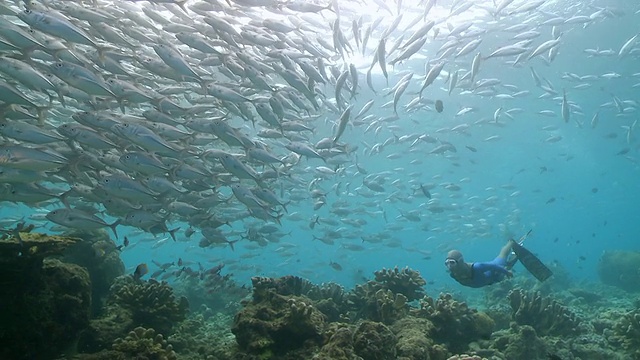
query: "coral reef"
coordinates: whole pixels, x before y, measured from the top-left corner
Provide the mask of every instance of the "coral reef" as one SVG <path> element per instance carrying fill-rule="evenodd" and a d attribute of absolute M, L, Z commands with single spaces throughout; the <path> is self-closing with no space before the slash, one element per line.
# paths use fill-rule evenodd
<path fill-rule="evenodd" d="M 369 282 L 365 284 L 356 286 L 354 290 L 348 294 L 347 299 L 348 311 L 342 317 L 352 322 L 361 319 L 367 319 L 382 322 L 386 324 L 390 324 L 405 315 L 408 311 L 407 298 L 402 294 L 395 294 L 389 290 L 386 290 L 381 288 L 376 290 L 377 287 L 375 283 Z"/>
<path fill-rule="evenodd" d="M 511 328 L 507 331 L 498 333 L 491 348 L 498 350 L 502 354 L 502 358 L 507 359 L 521 359 L 540 360 L 547 359 L 548 350 L 546 345 L 538 336 L 535 329 L 528 325 L 518 325 L 513 323 Z"/>
<path fill-rule="evenodd" d="M 198 272 L 180 271 L 180 275 L 175 280 L 172 285 L 175 294 L 187 298 L 192 311 L 205 306 L 209 311 L 230 312 L 236 313 L 241 310 L 239 303 L 252 292 L 248 287 L 238 285 L 232 278 L 232 274 L 220 274 L 225 265 L 221 264 L 210 269 Z"/>
<path fill-rule="evenodd" d="M 363 321 L 358 327 L 354 334 L 354 347 L 356 354 L 367 360 L 383 360 L 396 358 L 396 340 L 395 336 L 388 327 L 381 323 L 369 321 Z"/>
<path fill-rule="evenodd" d="M 64 250 L 78 241 L 77 239 L 31 233 L 20 233 L 20 240 L 15 236 L 0 241 L 0 266 L 4 269 L 0 273 L 0 282 L 5 290 L 0 295 L 0 323 L 2 327 L 0 334 L 0 359 L 48 359 L 68 350 L 74 343 L 78 335 L 88 325 L 91 302 L 91 285 L 88 273 L 77 265 L 64 263 L 58 260 L 46 257 L 55 255 L 60 256 Z"/>
<path fill-rule="evenodd" d="M 282 354 L 302 347 L 307 343 L 320 345 L 322 341 L 322 331 L 325 325 L 324 315 L 312 305 L 313 301 L 303 296 L 286 296 L 278 294 L 275 289 L 267 290 L 259 286 L 254 293 L 254 300 L 246 305 L 236 316 L 231 330 L 236 337 L 236 341 L 241 349 L 250 353 L 266 356 L 266 354 Z"/>
<path fill-rule="evenodd" d="M 129 358 L 165 360 L 176 360 L 177 357 L 171 346 L 164 338 L 162 334 L 156 334 L 155 330 L 151 329 L 146 329 L 142 327 L 137 327 L 132 331 L 123 339 L 116 339 L 113 345 L 113 350 L 123 354 Z"/>
<path fill-rule="evenodd" d="M 146 329 L 142 327 L 136 327 L 123 338 L 116 338 L 110 349 L 105 349 L 97 353 L 91 354 L 79 354 L 73 357 L 73 360 L 130 360 L 134 359 L 147 360 L 177 360 L 178 356 L 173 350 L 172 345 L 167 342 L 162 335 L 157 333 L 152 329 Z"/>
<path fill-rule="evenodd" d="M 407 268 L 400 270 L 397 267 L 391 270 L 385 269 L 375 272 L 375 279 L 362 285 L 356 285 L 354 289 L 346 294 L 346 312 L 343 317 L 353 322 L 363 318 L 390 324 L 406 315 L 408 308 L 407 302 L 417 299 L 425 294 L 423 286 L 427 283 L 418 272 Z"/>
<path fill-rule="evenodd" d="M 443 347 L 438 347 L 435 343 L 431 336 L 435 328 L 432 322 L 426 319 L 408 316 L 397 321 L 392 325 L 391 329 L 395 333 L 397 340 L 396 348 L 397 352 L 397 359 L 409 360 L 412 359 L 444 359 L 448 351 Z"/>
<path fill-rule="evenodd" d="M 260 302 L 265 298 L 270 298 L 273 293 L 285 296 L 292 295 L 298 296 L 305 295 L 305 296 L 313 290 L 317 286 L 307 280 L 296 276 L 290 275 L 278 278 L 256 277 L 251 278 L 253 289 L 253 300 L 256 302 Z"/>
<path fill-rule="evenodd" d="M 469 342 L 490 337 L 495 326 L 494 321 L 487 315 L 474 309 L 469 308 L 466 303 L 454 300 L 452 294 L 442 294 L 441 292 L 437 300 L 427 296 L 420 300 L 420 309 L 414 309 L 410 312 L 415 316 L 425 318 L 431 321 L 435 327 L 433 334 L 435 340 L 448 344 L 452 351 L 463 351 Z"/>
<path fill-rule="evenodd" d="M 49 235 L 37 233 L 25 233 L 19 232 L 19 239 L 14 236 L 0 242 L 0 262 L 3 264 L 15 264 L 24 262 L 24 259 L 32 259 L 38 261 L 50 256 L 59 256 L 63 254 L 64 250 L 81 241 L 81 239 L 70 237 Z"/>
<path fill-rule="evenodd" d="M 639 307 L 631 311 L 624 313 L 615 324 L 613 331 L 614 332 L 613 337 L 615 341 L 622 345 L 622 347 L 632 352 L 635 358 L 640 358 L 640 307 Z"/>
<path fill-rule="evenodd" d="M 180 359 L 203 359 L 207 358 L 220 359 L 232 359 L 232 350 L 236 344 L 235 339 L 230 330 L 231 325 L 233 322 L 233 314 L 212 313 L 211 309 L 202 306 L 201 308 L 189 315 L 187 319 L 176 326 L 172 335 L 168 337 L 168 340 L 179 355 Z"/>
<path fill-rule="evenodd" d="M 581 321 L 574 313 L 554 299 L 541 296 L 539 292 L 526 292 L 521 289 L 514 289 L 509 294 L 509 300 L 512 310 L 512 319 L 521 325 L 531 325 L 539 335 L 559 335 L 574 334 L 580 332 L 579 326 Z"/>
<path fill-rule="evenodd" d="M 640 252 L 634 251 L 605 251 L 600 258 L 598 265 L 598 273 L 601 281 L 605 284 L 612 285 L 631 292 L 640 290 L 640 270 L 638 264 L 640 264 Z"/>
<path fill-rule="evenodd" d="M 383 269 L 375 272 L 375 282 L 379 284 L 382 289 L 389 290 L 394 294 L 402 294 L 410 301 L 418 300 L 426 295 L 424 288 L 426 281 L 421 277 L 420 273 L 407 267 L 400 270 L 396 267 L 393 269 Z"/>
<path fill-rule="evenodd" d="M 353 332 L 350 326 L 343 324 L 335 323 L 330 325 L 325 334 L 328 339 L 317 354 L 313 356 L 312 360 L 364 360 L 363 358 L 355 353 L 353 342 Z"/>
<path fill-rule="evenodd" d="M 70 230 L 63 235 L 84 240 L 74 244 L 65 250 L 63 259 L 67 262 L 77 264 L 85 268 L 89 273 L 92 285 L 92 316 L 99 316 L 104 305 L 111 285 L 117 277 L 124 275 L 125 268 L 116 245 L 104 229 L 91 231 Z"/>
<path fill-rule="evenodd" d="M 188 301 L 184 298 L 176 299 L 170 286 L 166 283 L 153 280 L 145 281 L 137 280 L 130 276 L 124 276 L 117 278 L 111 289 L 102 317 L 91 320 L 89 327 L 81 336 L 78 346 L 82 352 L 95 352 L 105 348 L 117 338 L 122 336 L 135 327 L 141 326 L 153 329 L 161 333 L 171 335 L 174 324 L 184 320 L 188 311 Z"/>
<path fill-rule="evenodd" d="M 188 301 L 183 297 L 176 299 L 170 286 L 165 282 L 161 282 L 151 279 L 147 281 L 143 281 L 137 280 L 129 276 L 123 276 L 113 285 L 112 294 L 108 301 L 109 306 L 116 306 L 128 310 L 131 314 L 131 318 L 136 326 L 150 327 L 161 333 L 167 334 L 171 334 L 173 324 L 184 320 L 188 310 Z"/>

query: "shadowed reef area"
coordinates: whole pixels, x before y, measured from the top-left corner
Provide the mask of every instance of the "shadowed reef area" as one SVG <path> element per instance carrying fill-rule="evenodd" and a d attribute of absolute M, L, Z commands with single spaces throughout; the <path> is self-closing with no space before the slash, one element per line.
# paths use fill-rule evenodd
<path fill-rule="evenodd" d="M 548 359 L 551 353 L 561 359 L 640 359 L 640 300 L 625 284 L 619 288 L 603 284 L 573 285 L 559 268 L 553 278 L 542 284 L 520 277 L 499 283 L 484 291 L 484 299 L 473 303 L 459 295 L 446 293 L 432 294 L 421 274 L 409 268 L 380 269 L 366 282 L 349 289 L 333 283 L 315 284 L 294 275 L 275 278 L 253 277 L 251 287 L 238 285 L 221 265 L 208 270 L 185 269 L 172 283 L 140 279 L 126 274 L 116 250 L 96 256 L 94 250 L 97 243 L 102 248 L 111 241 L 101 231 L 89 233 L 70 233 L 63 236 L 48 236 L 32 233 L 21 234 L 21 241 L 11 237 L 0 242 L 0 281 L 6 290 L 0 296 L 1 312 L 0 359 L 223 359 L 238 360 L 287 359 L 344 360 L 425 359 Z M 636 253 L 603 254 L 603 262 L 614 256 L 617 264 L 626 264 L 621 259 Z"/>

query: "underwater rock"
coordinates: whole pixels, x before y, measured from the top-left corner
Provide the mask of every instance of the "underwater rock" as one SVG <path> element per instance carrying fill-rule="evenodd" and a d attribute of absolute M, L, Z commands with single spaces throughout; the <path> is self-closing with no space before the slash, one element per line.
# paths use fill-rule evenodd
<path fill-rule="evenodd" d="M 640 291 L 640 272 L 639 268 L 640 260 L 640 252 L 634 251 L 605 251 L 602 255 L 598 264 L 598 274 L 601 281 L 605 284 L 615 286 L 630 292 Z"/>
<path fill-rule="evenodd" d="M 579 327 L 581 320 L 574 313 L 557 301 L 549 297 L 542 297 L 539 292 L 526 292 L 521 289 L 514 289 L 509 294 L 509 299 L 512 310 L 512 318 L 520 325 L 531 325 L 540 335 L 560 335 L 575 334 L 581 331 Z"/>
<path fill-rule="evenodd" d="M 0 264 L 5 265 L 16 264 L 18 267 L 20 263 L 24 263 L 25 258 L 30 259 L 43 259 L 50 256 L 58 256 L 63 254 L 64 250 L 81 241 L 79 238 L 60 236 L 56 236 L 37 233 L 24 233 L 20 232 L 20 239 L 13 237 L 0 241 Z"/>
<path fill-rule="evenodd" d="M 100 229 L 92 231 L 86 231 L 74 230 L 63 233 L 64 235 L 84 240 L 72 245 L 64 251 L 64 261 L 80 265 L 87 269 L 91 278 L 92 288 L 92 314 L 94 317 L 100 315 L 109 292 L 109 289 L 117 277 L 124 275 L 125 271 L 125 266 L 120 258 L 120 254 L 115 243 L 104 229 Z"/>
<path fill-rule="evenodd" d="M 354 334 L 354 347 L 356 354 L 367 360 L 379 360 L 394 359 L 396 356 L 396 337 L 390 329 L 382 323 L 369 321 L 363 321 L 358 327 Z"/>
<path fill-rule="evenodd" d="M 4 329 L 0 333 L 0 359 L 48 359 L 53 358 L 73 347 L 80 332 L 88 326 L 91 301 L 91 284 L 88 273 L 80 266 L 64 263 L 55 259 L 44 259 L 48 256 L 60 255 L 64 250 L 80 240 L 69 238 L 30 233 L 21 233 L 21 242 L 17 239 L 11 238 L 0 241 L 0 265 L 3 269 L 0 273 L 0 282 L 4 289 L 0 294 L 0 323 Z"/>
<path fill-rule="evenodd" d="M 263 288 L 256 291 L 260 294 L 254 294 L 254 301 L 248 303 L 236 316 L 231 330 L 236 337 L 237 342 L 241 350 L 254 354 L 265 356 L 269 354 L 284 354 L 290 351 L 299 349 L 308 345 L 319 346 L 322 342 L 322 332 L 325 325 L 324 315 L 312 305 L 312 300 L 302 296 L 284 296 L 277 293 L 274 289 L 267 291 Z"/>

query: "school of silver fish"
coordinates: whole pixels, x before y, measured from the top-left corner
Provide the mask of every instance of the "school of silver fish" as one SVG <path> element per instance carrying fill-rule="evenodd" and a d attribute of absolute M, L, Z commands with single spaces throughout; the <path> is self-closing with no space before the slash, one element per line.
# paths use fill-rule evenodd
<path fill-rule="evenodd" d="M 550 71 L 562 50 L 574 46 L 571 36 L 597 24 L 612 26 L 622 17 L 640 18 L 638 9 L 621 9 L 591 1 L 562 6 L 555 0 L 417 0 L 413 1 L 353 0 L 199 0 L 61 1 L 0 2 L 0 201 L 27 205 L 35 211 L 30 221 L 86 230 L 109 228 L 117 238 L 120 226 L 132 227 L 154 235 L 164 234 L 176 240 L 199 234 L 199 247 L 279 243 L 277 251 L 287 254 L 296 244 L 280 241 L 288 233 L 281 223 L 299 222 L 321 242 L 357 252 L 375 244 L 402 246 L 393 233 L 412 223 L 432 232 L 456 232 L 461 237 L 491 237 L 491 213 L 498 212 L 504 198 L 517 197 L 520 191 L 510 183 L 496 184 L 489 195 L 464 193 L 469 178 L 453 179 L 429 170 L 428 158 L 459 165 L 461 150 L 475 153 L 482 144 L 502 141 L 498 130 L 523 117 L 550 118 L 556 123 L 543 127 L 543 147 L 564 140 L 557 129 L 563 126 L 595 128 L 603 116 L 620 118 L 620 138 L 626 138 L 620 154 L 635 162 L 631 152 L 639 103 L 629 94 L 640 85 L 640 68 L 633 73 L 615 66 L 600 74 L 579 74 L 567 70 Z M 585 48 L 577 63 L 603 58 L 630 64 L 640 57 L 639 33 L 620 32 L 603 47 Z M 577 95 L 622 77 L 636 82 L 625 89 L 607 88 L 595 112 L 585 115 Z M 538 113 L 510 106 L 510 101 L 525 98 L 537 104 Z M 500 222 L 505 229 L 518 226 L 519 209 Z M 442 128 L 428 125 L 432 118 L 446 115 L 450 118 Z M 386 224 L 378 230 L 366 230 L 367 219 Z M 487 67 L 511 69 L 487 78 Z M 481 141 L 469 142 L 469 134 L 483 134 Z M 8 227 L 19 219 L 4 219 L 1 225 Z M 382 164 L 404 164 L 385 169 Z"/>

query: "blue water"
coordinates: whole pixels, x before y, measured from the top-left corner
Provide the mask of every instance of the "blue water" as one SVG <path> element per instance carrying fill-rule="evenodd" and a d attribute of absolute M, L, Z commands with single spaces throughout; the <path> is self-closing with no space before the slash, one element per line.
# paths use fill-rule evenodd
<path fill-rule="evenodd" d="M 320 180 L 318 188 L 328 192 L 326 205 L 314 212 L 312 198 L 288 204 L 289 213 L 301 213 L 302 221 L 282 220 L 282 233 L 292 233 L 263 248 L 241 239 L 233 250 L 228 246 L 198 248 L 199 232 L 188 240 L 180 230 L 177 243 L 170 240 L 156 246 L 164 236 L 155 237 L 121 226 L 119 244 L 125 234 L 133 243 L 120 255 L 131 273 L 138 263 L 159 263 L 183 261 L 199 262 L 206 268 L 225 262 L 223 273 L 233 273 L 238 283 L 248 283 L 251 276 L 299 275 L 317 283 L 333 281 L 349 287 L 371 277 L 375 270 L 397 266 L 415 268 L 431 283 L 426 287 L 429 294 L 461 288 L 448 275 L 443 264 L 446 251 L 455 248 L 463 252 L 467 261 L 490 261 L 510 236 L 518 237 L 534 229 L 524 244 L 547 264 L 558 262 L 575 281 L 597 281 L 597 264 L 602 251 L 618 249 L 639 250 L 637 235 L 640 231 L 640 190 L 638 160 L 638 134 L 633 134 L 627 143 L 627 130 L 638 117 L 637 109 L 620 117 L 612 105 L 613 95 L 622 100 L 638 100 L 636 83 L 640 82 L 638 53 L 625 57 L 587 57 L 584 48 L 613 49 L 616 53 L 624 42 L 639 31 L 640 17 L 633 2 L 610 1 L 611 5 L 624 8 L 625 16 L 600 20 L 583 29 L 582 25 L 560 25 L 563 37 L 557 58 L 548 66 L 538 57 L 511 68 L 503 59 L 490 59 L 481 63 L 479 79 L 495 78 L 531 93 L 524 97 L 506 100 L 476 96 L 457 88 L 448 96 L 444 72 L 468 71 L 475 52 L 446 63 L 443 74 L 423 93 L 426 98 L 443 100 L 445 110 L 440 114 L 428 109 L 410 113 L 400 110 L 400 120 L 381 124 L 379 135 L 365 131 L 366 125 L 346 128 L 342 141 L 357 147 L 358 163 L 371 174 L 385 172 L 385 192 L 368 199 L 357 192 L 365 176 L 357 173 L 352 161 L 341 174 Z M 380 107 L 392 98 L 380 96 L 387 84 L 376 66 L 373 75 L 377 96 L 367 88 L 364 76 L 378 38 L 371 38 L 365 64 L 360 69 L 360 88 L 353 107 L 356 113 L 369 99 L 376 99 L 371 114 L 381 117 L 392 115 L 392 109 Z M 384 142 L 387 138 L 414 133 L 428 135 L 452 143 L 458 151 L 444 155 L 428 154 L 437 144 L 420 143 L 411 150 L 410 142 L 390 144 L 379 154 L 369 155 L 366 146 Z M 367 224 L 357 229 L 341 222 L 339 227 L 319 224 L 312 230 L 308 225 L 314 217 L 340 219 L 329 211 L 337 200 L 346 201 L 353 212 L 348 218 L 366 220 Z M 390 86 L 399 81 L 398 71 L 409 70 L 416 72 L 412 84 L 399 102 L 402 109 L 421 85 L 417 77 L 424 75 L 424 60 L 414 60 L 393 68 L 388 64 Z M 491 30 L 478 49 L 484 55 L 507 43 L 514 34 Z M 311 143 L 333 134 L 332 124 L 340 115 L 328 112 L 316 121 Z M 306 185 L 314 178 L 314 167 L 325 165 L 320 159 L 305 159 L 291 172 Z M 572 88 L 579 83 L 568 79 L 564 74 L 599 75 L 611 72 L 621 74 L 620 78 L 591 80 L 592 87 L 581 90 Z M 535 86 L 529 70 L 530 65 L 553 85 L 560 97 L 539 99 L 544 92 Z M 427 200 L 417 188 L 417 184 L 433 184 L 432 197 L 448 209 L 440 213 L 427 211 Z M 34 210 L 3 202 L 0 217 L 29 216 Z M 567 91 L 567 98 L 582 110 L 572 109 L 571 121 L 565 124 L 560 115 L 562 90 Z M 382 243 L 362 242 L 361 237 L 378 234 L 391 224 L 400 224 L 400 230 L 385 230 L 390 237 Z M 337 239 L 330 246 L 312 238 L 323 236 L 324 229 L 337 230 L 348 238 Z M 558 14 L 589 14 L 595 11 L 586 5 L 566 8 L 558 4 Z M 503 115 L 499 118 L 500 126 L 490 122 L 499 106 L 504 110 L 522 108 L 513 120 Z M 221 227 L 227 233 L 245 233 L 247 222 L 235 221 L 231 227 Z M 413 223 L 401 217 L 401 212 L 417 211 L 422 221 Z M 423 54 L 431 60 L 442 41 L 434 41 Z M 464 133 L 443 130 L 462 124 L 470 125 Z M 367 248 L 361 251 L 348 250 L 340 244 L 357 244 Z M 551 37 L 551 27 L 534 42 L 534 46 Z M 553 110 L 557 116 L 548 118 L 537 113 L 542 110 Z M 475 110 L 462 116 L 454 116 L 464 106 Z M 519 265 L 515 266 L 517 276 L 531 276 Z M 600 119 L 595 129 L 589 124 L 596 111 Z M 557 142 L 544 141 L 555 134 L 563 138 Z M 459 185 L 459 192 L 444 188 L 448 184 Z M 341 182 L 339 196 L 331 187 Z M 342 270 L 331 268 L 330 262 L 341 264 Z M 497 93 L 511 93 L 499 84 Z M 631 148 L 626 155 L 615 155 L 624 148 Z M 172 223 L 169 228 L 180 226 L 186 230 L 186 224 Z M 327 86 L 325 91 L 330 98 L 334 88 Z M 388 159 L 388 155 L 398 153 L 400 158 Z M 498 134 L 499 140 L 483 141 Z M 283 251 L 283 243 L 295 246 Z M 546 126 L 556 126 L 555 130 L 542 130 Z M 512 21 L 506 17 L 497 23 Z M 580 128 L 573 119 L 584 123 Z M 389 131 L 388 125 L 399 127 Z"/>

